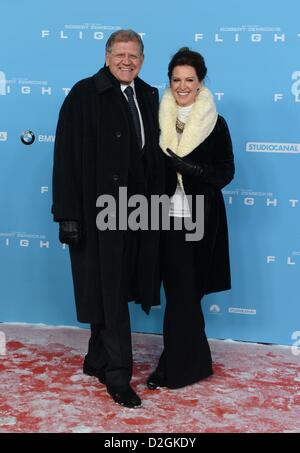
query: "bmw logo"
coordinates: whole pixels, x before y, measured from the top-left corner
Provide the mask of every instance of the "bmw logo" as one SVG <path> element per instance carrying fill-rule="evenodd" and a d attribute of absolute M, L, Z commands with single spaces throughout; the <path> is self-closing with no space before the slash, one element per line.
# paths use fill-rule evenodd
<path fill-rule="evenodd" d="M 21 134 L 20 138 L 23 144 L 28 145 L 32 145 L 35 140 L 35 136 L 33 132 L 29 130 L 26 130 Z"/>

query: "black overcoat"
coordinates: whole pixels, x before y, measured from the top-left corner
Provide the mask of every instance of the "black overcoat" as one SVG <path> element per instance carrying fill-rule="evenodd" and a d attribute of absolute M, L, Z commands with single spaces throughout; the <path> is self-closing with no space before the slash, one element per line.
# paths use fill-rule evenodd
<path fill-rule="evenodd" d="M 53 203 L 52 210 L 55 221 L 66 220 L 76 220 L 80 224 L 82 238 L 78 246 L 71 246 L 70 251 L 77 315 L 79 322 L 100 323 L 109 317 L 113 318 L 121 299 L 121 284 L 123 269 L 124 231 L 99 231 L 96 226 L 96 217 L 99 211 L 95 204 L 99 195 L 112 195 L 118 200 L 119 187 L 127 187 L 132 163 L 131 154 L 134 146 L 132 130 L 133 124 L 126 99 L 120 90 L 120 86 L 112 76 L 108 76 L 108 68 L 102 68 L 98 73 L 77 83 L 66 97 L 60 112 L 56 134 L 53 175 Z M 147 167 L 148 179 L 147 194 L 161 194 L 163 190 L 163 158 L 158 147 L 158 91 L 140 79 L 135 78 L 135 87 L 145 131 L 145 145 L 144 152 L 147 156 Z M 152 305 L 159 305 L 159 291 L 160 287 L 158 263 L 159 247 L 159 232 L 144 231 L 140 234 L 139 239 L 135 301 L 141 304 L 147 313 Z"/>
<path fill-rule="evenodd" d="M 227 220 L 223 196 L 221 190 L 225 186 L 234 178 L 234 161 L 230 133 L 225 119 L 219 115 L 214 129 L 206 139 L 186 157 L 195 163 L 204 164 L 205 170 L 203 176 L 192 176 L 182 175 L 182 181 L 186 195 L 204 195 L 204 236 L 202 240 L 195 242 L 196 254 L 195 264 L 200 293 L 205 294 L 231 289 L 228 235 Z M 176 172 L 169 161 L 170 157 L 166 157 L 166 192 L 170 197 L 174 194 L 177 183 Z"/>

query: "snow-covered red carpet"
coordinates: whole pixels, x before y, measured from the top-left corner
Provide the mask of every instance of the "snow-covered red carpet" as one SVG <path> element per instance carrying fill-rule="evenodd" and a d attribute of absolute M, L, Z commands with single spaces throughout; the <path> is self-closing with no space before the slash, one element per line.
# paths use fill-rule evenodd
<path fill-rule="evenodd" d="M 40 326 L 0 324 L 1 339 L 6 338 L 6 355 L 2 344 L 0 359 L 0 433 L 10 432 L 79 433 L 85 432 L 126 433 L 151 433 L 268 432 L 300 432 L 300 357 L 293 355 L 288 347 L 272 346 L 214 340 L 210 341 L 214 363 L 214 375 L 206 380 L 179 390 L 162 389 L 154 391 L 148 390 L 145 385 L 146 378 L 155 365 L 161 350 L 162 338 L 156 335 L 133 334 L 135 368 L 132 384 L 143 400 L 143 407 L 135 409 L 122 408 L 113 402 L 97 379 L 82 374 L 82 364 L 89 336 L 89 330 L 73 328 L 53 328 Z"/>

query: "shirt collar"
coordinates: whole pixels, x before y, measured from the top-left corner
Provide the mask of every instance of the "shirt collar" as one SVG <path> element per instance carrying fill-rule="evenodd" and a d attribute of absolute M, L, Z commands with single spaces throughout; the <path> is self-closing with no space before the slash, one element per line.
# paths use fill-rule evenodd
<path fill-rule="evenodd" d="M 134 96 L 136 96 L 135 86 L 134 83 L 134 79 L 129 85 L 121 84 L 120 85 L 123 95 L 125 90 L 128 86 L 131 86 L 133 88 Z"/>

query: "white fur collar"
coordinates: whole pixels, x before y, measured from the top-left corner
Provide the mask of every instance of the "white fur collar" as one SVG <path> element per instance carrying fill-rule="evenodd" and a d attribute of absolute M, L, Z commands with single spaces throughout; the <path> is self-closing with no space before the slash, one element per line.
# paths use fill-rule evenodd
<path fill-rule="evenodd" d="M 176 102 L 170 88 L 167 88 L 163 95 L 160 105 L 159 114 L 159 120 L 161 133 L 160 138 L 160 148 L 167 154 L 166 148 L 169 148 L 179 156 L 183 157 L 187 155 L 203 142 L 210 134 L 215 126 L 218 116 L 212 94 L 208 88 L 202 86 L 198 94 L 195 102 L 189 115 L 179 143 L 176 130 L 177 106 Z"/>

